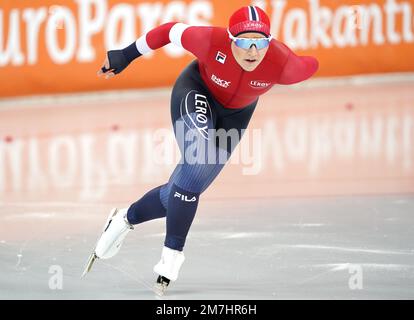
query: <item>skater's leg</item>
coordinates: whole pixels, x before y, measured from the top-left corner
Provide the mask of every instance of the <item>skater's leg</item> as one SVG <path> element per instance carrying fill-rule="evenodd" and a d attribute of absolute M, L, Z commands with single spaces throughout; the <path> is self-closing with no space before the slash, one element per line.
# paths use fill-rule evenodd
<path fill-rule="evenodd" d="M 200 196 L 214 180 L 218 175 L 224 166 L 229 156 L 226 150 L 217 148 L 214 139 L 214 131 L 210 131 L 207 137 L 192 127 L 192 123 L 196 123 L 198 114 L 192 113 L 184 116 L 182 120 L 178 120 L 175 124 L 175 131 L 177 140 L 180 146 L 183 158 L 171 177 L 168 184 L 162 188 L 161 197 L 164 202 L 167 206 L 167 226 L 165 242 L 165 246 L 174 250 L 182 251 L 184 246 L 187 235 L 195 215 Z M 213 121 L 207 118 L 206 125 L 210 128 L 214 127 Z M 178 127 L 183 130 L 183 135 L 180 134 Z"/>
<path fill-rule="evenodd" d="M 133 225 L 142 223 L 146 221 L 164 217 L 166 216 L 166 208 L 162 203 L 160 197 L 160 189 L 165 186 L 160 186 L 153 189 L 147 193 L 140 199 L 131 205 L 128 210 L 127 217 L 128 221 Z"/>
<path fill-rule="evenodd" d="M 133 225 L 142 223 L 151 220 L 166 217 L 166 209 L 168 204 L 168 200 L 169 194 L 171 190 L 171 186 L 175 178 L 181 169 L 182 168 L 178 165 L 175 169 L 170 178 L 168 183 L 155 188 L 146 193 L 143 197 L 131 205 L 128 210 L 127 217 L 128 221 Z"/>
<path fill-rule="evenodd" d="M 225 163 L 207 163 L 204 158 L 199 158 L 197 162 L 191 164 L 186 160 L 182 163 L 178 165 L 168 184 L 161 189 L 168 195 L 167 208 L 167 229 L 166 236 L 160 262 L 153 269 L 159 276 L 157 280 L 156 291 L 163 292 L 170 281 L 176 281 L 180 268 L 185 259 L 184 255 L 182 251 L 185 244 L 185 241 L 195 215 L 201 193 L 205 191 L 219 173 L 223 167 Z M 227 151 L 216 148 L 214 150 L 217 159 L 219 154 L 227 154 Z"/>

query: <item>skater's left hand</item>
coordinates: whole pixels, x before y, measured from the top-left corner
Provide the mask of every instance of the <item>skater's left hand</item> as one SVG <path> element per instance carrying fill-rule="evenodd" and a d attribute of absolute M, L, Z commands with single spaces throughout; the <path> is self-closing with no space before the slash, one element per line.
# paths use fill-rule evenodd
<path fill-rule="evenodd" d="M 111 50 L 107 52 L 106 58 L 104 62 L 104 66 L 97 72 L 98 76 L 104 75 L 105 79 L 109 79 L 113 77 L 117 74 L 121 72 L 129 65 L 131 61 L 128 60 L 127 57 L 123 51 L 124 50 Z"/>
<path fill-rule="evenodd" d="M 104 76 L 105 79 L 109 79 L 115 76 L 115 73 L 112 71 L 115 69 L 110 69 L 110 65 L 109 60 L 107 54 L 106 57 L 104 61 L 103 66 L 102 68 L 98 70 L 97 74 L 100 78 L 100 76 Z M 108 71 L 106 71 L 104 72 L 103 69 Z"/>

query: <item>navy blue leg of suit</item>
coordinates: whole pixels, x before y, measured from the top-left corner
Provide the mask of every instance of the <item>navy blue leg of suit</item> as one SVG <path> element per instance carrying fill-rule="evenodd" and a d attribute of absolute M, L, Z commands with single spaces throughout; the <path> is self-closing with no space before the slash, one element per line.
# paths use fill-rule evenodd
<path fill-rule="evenodd" d="M 224 148 L 217 147 L 214 132 L 208 130 L 222 128 L 226 130 L 234 128 L 238 130 L 246 128 L 257 102 L 241 111 L 227 110 L 211 98 L 199 75 L 197 65 L 193 62 L 179 77 L 172 92 L 171 107 L 172 120 L 176 139 L 181 152 L 182 158 L 169 179 L 168 183 L 151 190 L 139 200 L 130 206 L 127 217 L 131 224 L 137 224 L 157 218 L 166 217 L 167 231 L 164 245 L 172 249 L 182 251 L 184 246 L 187 235 L 195 215 L 201 193 L 205 191 L 221 171 L 235 146 L 230 144 Z"/>
<path fill-rule="evenodd" d="M 213 181 L 223 167 L 228 157 L 227 151 L 216 147 L 213 138 L 207 139 L 196 129 L 191 120 L 197 123 L 196 114 L 184 115 L 184 120 L 177 120 L 174 126 L 178 143 L 179 143 L 182 155 L 182 159 L 175 169 L 167 184 L 158 187 L 150 191 L 142 198 L 131 206 L 128 211 L 128 219 L 130 223 L 135 224 L 154 219 L 166 216 L 167 220 L 167 228 L 165 246 L 177 250 L 182 250 L 190 227 L 195 215 L 200 195 Z M 213 122 L 210 118 L 207 122 L 209 127 L 213 129 Z"/>

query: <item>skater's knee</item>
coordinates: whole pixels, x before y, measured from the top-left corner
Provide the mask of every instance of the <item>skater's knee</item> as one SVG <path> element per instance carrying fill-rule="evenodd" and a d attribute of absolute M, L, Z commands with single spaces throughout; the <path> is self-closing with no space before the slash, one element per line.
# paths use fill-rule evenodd
<path fill-rule="evenodd" d="M 201 193 L 205 191 L 205 190 L 217 176 L 223 167 L 223 165 L 217 164 L 206 164 L 202 165 L 186 165 L 184 166 L 181 174 L 176 178 L 175 184 L 184 189 L 190 192 L 194 192 Z"/>
<path fill-rule="evenodd" d="M 127 217 L 128 221 L 132 224 L 138 224 L 146 221 L 155 219 L 165 217 L 166 213 L 166 206 L 162 203 L 161 192 L 163 185 L 153 189 L 148 192 L 140 199 L 134 203 L 130 206 L 127 213 Z"/>

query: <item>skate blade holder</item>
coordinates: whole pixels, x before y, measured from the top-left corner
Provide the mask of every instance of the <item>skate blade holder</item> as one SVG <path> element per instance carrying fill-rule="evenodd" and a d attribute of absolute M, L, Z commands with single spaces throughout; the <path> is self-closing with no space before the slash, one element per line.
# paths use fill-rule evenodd
<path fill-rule="evenodd" d="M 157 279 L 156 283 L 154 286 L 154 291 L 158 296 L 162 296 L 164 295 L 166 290 L 170 283 L 170 280 L 167 278 L 160 275 L 159 275 Z"/>

